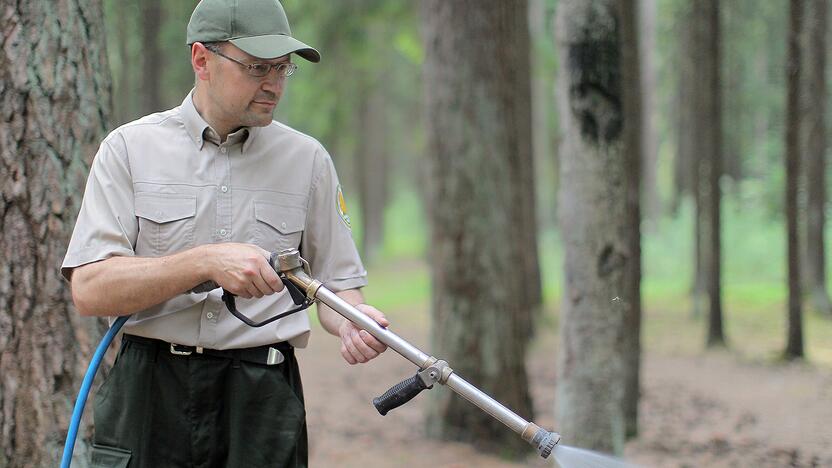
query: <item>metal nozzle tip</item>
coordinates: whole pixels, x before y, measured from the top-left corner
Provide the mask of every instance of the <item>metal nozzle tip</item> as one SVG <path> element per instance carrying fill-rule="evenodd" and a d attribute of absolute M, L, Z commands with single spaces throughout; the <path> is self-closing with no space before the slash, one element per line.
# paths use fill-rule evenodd
<path fill-rule="evenodd" d="M 538 443 L 538 450 L 541 457 L 545 459 L 549 457 L 553 449 L 557 445 L 561 438 L 559 434 L 555 432 L 550 432 Z"/>

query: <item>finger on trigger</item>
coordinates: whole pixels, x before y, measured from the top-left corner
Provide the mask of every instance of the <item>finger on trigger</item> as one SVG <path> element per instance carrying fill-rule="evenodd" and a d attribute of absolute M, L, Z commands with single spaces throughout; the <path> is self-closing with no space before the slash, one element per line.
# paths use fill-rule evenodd
<path fill-rule="evenodd" d="M 284 285 L 280 278 L 274 270 L 269 267 L 264 267 L 266 268 L 261 269 L 261 275 L 268 286 L 272 292 L 280 292 L 284 287 Z"/>

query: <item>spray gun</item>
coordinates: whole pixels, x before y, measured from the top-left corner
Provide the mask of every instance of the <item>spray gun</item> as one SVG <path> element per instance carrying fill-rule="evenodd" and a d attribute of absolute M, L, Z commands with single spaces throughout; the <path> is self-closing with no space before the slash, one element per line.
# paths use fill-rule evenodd
<path fill-rule="evenodd" d="M 447 362 L 428 355 L 394 333 L 383 327 L 332 292 L 311 276 L 307 262 L 301 258 L 298 249 L 288 249 L 271 256 L 270 262 L 281 278 L 289 281 L 303 293 L 309 301 L 320 301 L 372 335 L 377 339 L 417 366 L 419 370 L 414 376 L 397 384 L 372 401 L 381 416 L 406 403 L 424 390 L 432 388 L 434 384 L 445 385 L 508 427 L 537 449 L 540 457 L 547 458 L 560 440 L 560 434 L 546 430 L 531 422 L 527 421 L 456 374 Z"/>
<path fill-rule="evenodd" d="M 288 249 L 270 255 L 269 263 L 279 274 L 297 307 L 259 322 L 252 321 L 237 310 L 234 295 L 224 290 L 222 298 L 230 312 L 236 317 L 251 327 L 260 327 L 286 316 L 300 311 L 308 307 L 316 301 L 320 301 L 372 335 L 377 339 L 417 366 L 419 370 L 414 376 L 397 384 L 372 401 L 381 416 L 408 402 L 425 389 L 431 389 L 435 383 L 445 385 L 481 409 L 507 426 L 536 448 L 541 457 L 548 458 L 560 440 L 560 435 L 555 432 L 550 432 L 524 419 L 457 375 L 447 362 L 428 355 L 394 333 L 386 329 L 332 292 L 311 276 L 308 263 L 300 257 L 298 249 Z M 129 316 L 122 316 L 117 318 L 98 346 L 85 375 L 73 411 L 65 442 L 61 464 L 62 468 L 70 467 L 82 415 L 93 380 L 106 350 Z M 220 286 L 211 280 L 189 291 L 195 293 L 210 291 Z"/>

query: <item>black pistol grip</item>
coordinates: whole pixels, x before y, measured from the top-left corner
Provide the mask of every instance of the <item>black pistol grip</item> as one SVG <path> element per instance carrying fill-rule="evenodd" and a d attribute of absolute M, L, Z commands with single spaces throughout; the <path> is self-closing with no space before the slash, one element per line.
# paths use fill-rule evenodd
<path fill-rule="evenodd" d="M 373 399 L 373 404 L 379 413 L 383 416 L 388 412 L 406 403 L 412 399 L 422 391 L 431 387 L 427 386 L 417 374 L 401 382 L 389 389 L 381 396 Z"/>

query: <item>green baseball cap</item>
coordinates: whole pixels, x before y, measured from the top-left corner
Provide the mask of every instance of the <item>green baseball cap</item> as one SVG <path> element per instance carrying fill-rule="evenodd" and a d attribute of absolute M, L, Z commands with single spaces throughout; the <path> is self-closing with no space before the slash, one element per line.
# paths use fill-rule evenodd
<path fill-rule="evenodd" d="M 295 53 L 307 60 L 315 63 L 320 61 L 319 51 L 292 37 L 287 17 L 283 8 L 278 0 L 201 0 L 193 12 L 187 27 L 187 44 L 191 45 L 195 42 L 215 42 L 228 41 L 249 54 L 259 58 L 270 59 Z"/>

